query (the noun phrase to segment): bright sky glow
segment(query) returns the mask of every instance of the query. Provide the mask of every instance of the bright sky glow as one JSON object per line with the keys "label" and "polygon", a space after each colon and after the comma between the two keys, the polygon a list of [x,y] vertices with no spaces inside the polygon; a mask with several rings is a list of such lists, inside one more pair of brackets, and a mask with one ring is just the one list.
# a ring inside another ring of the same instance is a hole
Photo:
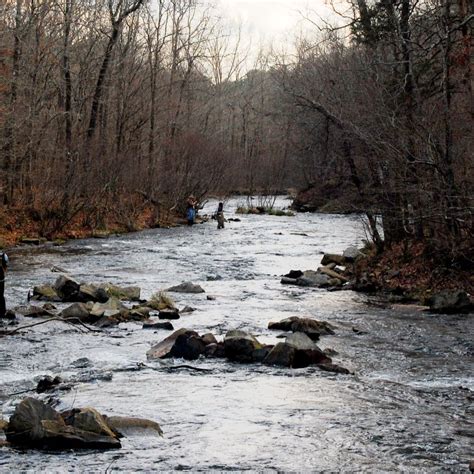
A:
{"label": "bright sky glow", "polygon": [[249,36],[258,43],[270,44],[277,47],[284,45],[290,46],[301,31],[308,31],[317,29],[304,18],[308,16],[314,21],[318,22],[318,17],[335,20],[335,16],[327,0],[215,0],[220,15],[233,26],[237,27],[241,22],[244,34]]}

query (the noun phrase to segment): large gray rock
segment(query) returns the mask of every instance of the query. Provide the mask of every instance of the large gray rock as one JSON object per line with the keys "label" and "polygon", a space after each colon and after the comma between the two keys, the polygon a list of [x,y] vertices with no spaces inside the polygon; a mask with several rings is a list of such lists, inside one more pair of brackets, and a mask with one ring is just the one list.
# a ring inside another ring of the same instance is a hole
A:
{"label": "large gray rock", "polygon": [[330,335],[334,334],[333,326],[327,322],[314,320],[309,318],[301,318],[295,316],[276,322],[271,322],[268,324],[268,328],[274,330],[290,331],[295,332],[300,332],[304,333],[314,340],[318,340],[321,335]]}
{"label": "large gray rock", "polygon": [[65,274],[61,274],[57,279],[54,285],[54,288],[62,301],[66,302],[70,302],[77,301],[78,294],[80,289],[80,284],[70,276]]}
{"label": "large gray rock", "polygon": [[[32,398],[25,398],[16,408],[14,413],[10,419],[6,434],[7,440],[14,445],[52,450],[65,449],[108,449],[121,447],[120,441],[109,429],[110,435],[87,430],[67,424],[61,415],[53,409],[42,402]],[[85,427],[90,425],[84,423]]]}
{"label": "large gray rock", "polygon": [[90,322],[91,318],[90,310],[85,303],[73,303],[72,305],[64,309],[61,313],[61,317],[67,319],[71,318],[75,318],[81,321],[86,322]]}
{"label": "large gray rock", "polygon": [[165,358],[172,357],[171,353],[177,339],[180,335],[199,337],[198,333],[189,330],[185,328],[181,328],[151,348],[147,352],[147,360],[160,359]]}
{"label": "large gray rock", "polygon": [[343,255],[347,262],[354,262],[358,257],[362,255],[362,253],[358,248],[354,246],[350,246],[344,250]]}
{"label": "large gray rock", "polygon": [[254,352],[263,347],[255,337],[243,331],[237,330],[231,330],[226,335],[224,341],[225,356],[230,360],[243,363],[249,363],[255,361],[253,356]]}
{"label": "large gray rock", "polygon": [[263,361],[264,364],[296,368],[301,368],[322,363],[330,363],[331,359],[304,333],[295,333],[288,336],[284,343],[280,342],[272,349]]}
{"label": "large gray rock", "polygon": [[191,282],[184,282],[180,284],[169,288],[165,291],[180,293],[192,293],[196,294],[200,293],[204,293],[206,291],[199,285],[195,284]]}
{"label": "large gray rock", "polygon": [[454,314],[459,313],[467,313],[473,311],[474,307],[468,294],[462,290],[445,290],[433,295],[427,301],[430,311],[436,313]]}
{"label": "large gray rock", "polygon": [[292,367],[295,355],[295,349],[291,346],[283,342],[278,342],[268,354],[263,361],[264,364],[268,365],[288,367]]}

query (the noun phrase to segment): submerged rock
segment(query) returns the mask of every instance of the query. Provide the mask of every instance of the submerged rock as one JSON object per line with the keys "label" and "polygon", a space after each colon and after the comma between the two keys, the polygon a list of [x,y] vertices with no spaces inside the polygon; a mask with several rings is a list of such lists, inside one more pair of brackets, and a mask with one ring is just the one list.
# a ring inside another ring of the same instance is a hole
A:
{"label": "submerged rock", "polygon": [[204,293],[206,291],[199,285],[195,284],[191,282],[184,282],[180,284],[169,288],[165,291],[180,293],[192,293],[196,294],[200,293]]}

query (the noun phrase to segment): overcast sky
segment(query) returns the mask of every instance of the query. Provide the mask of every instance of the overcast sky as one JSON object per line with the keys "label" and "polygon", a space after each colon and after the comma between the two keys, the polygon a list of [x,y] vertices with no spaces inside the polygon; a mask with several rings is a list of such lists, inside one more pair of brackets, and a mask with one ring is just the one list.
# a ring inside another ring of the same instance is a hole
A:
{"label": "overcast sky", "polygon": [[316,21],[318,15],[326,19],[331,16],[331,10],[325,0],[214,0],[223,18],[236,25],[241,22],[245,33],[250,34],[255,41],[264,41],[265,43],[280,44],[292,41],[299,31],[307,29],[311,26],[303,17],[311,11],[310,17]]}

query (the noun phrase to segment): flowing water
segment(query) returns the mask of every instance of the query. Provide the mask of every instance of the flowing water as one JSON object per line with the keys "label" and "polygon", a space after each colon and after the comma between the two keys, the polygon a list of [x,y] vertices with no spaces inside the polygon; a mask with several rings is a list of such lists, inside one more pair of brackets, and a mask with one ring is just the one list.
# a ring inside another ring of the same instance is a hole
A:
{"label": "flowing water", "polygon": [[[79,381],[70,392],[59,392],[59,409],[92,405],[103,413],[150,418],[161,423],[165,437],[135,436],[124,438],[122,450],[49,453],[0,448],[0,471],[72,471],[235,470],[411,472],[466,472],[470,458],[474,458],[472,417],[473,412],[473,318],[469,316],[434,316],[413,307],[384,308],[368,304],[365,296],[348,291],[333,292],[280,285],[280,275],[292,269],[317,269],[323,251],[338,252],[364,238],[363,225],[358,217],[299,213],[296,217],[242,216],[240,222],[230,222],[219,232],[214,221],[189,228],[159,229],[102,239],[69,242],[65,245],[14,250],[6,291],[8,306],[25,303],[28,290],[35,285],[53,282],[57,275],[49,270],[56,264],[82,281],[141,286],[145,299],[158,290],[188,280],[203,285],[207,294],[174,296],[179,306],[190,305],[198,309],[173,322],[175,328],[184,327],[221,336],[233,328],[248,330],[265,342],[274,342],[276,334],[267,329],[268,322],[295,315],[329,321],[337,327],[336,335],[323,337],[318,345],[338,351],[333,361],[350,369],[356,375],[335,375],[312,368],[296,370],[230,363],[224,360],[198,360],[190,364],[210,371],[170,370],[158,362],[147,363],[145,354],[151,345],[168,336],[170,332],[142,330],[141,323],[129,323],[98,333],[82,333],[59,322],[38,326],[19,336],[3,338],[0,343],[1,416],[8,418],[23,395],[10,395],[34,387],[39,377],[48,374]],[[231,218],[238,201],[228,203],[225,216]],[[210,203],[206,210],[213,211],[216,203]],[[21,325],[33,320],[21,318]],[[183,363],[169,360],[165,364]]]}

